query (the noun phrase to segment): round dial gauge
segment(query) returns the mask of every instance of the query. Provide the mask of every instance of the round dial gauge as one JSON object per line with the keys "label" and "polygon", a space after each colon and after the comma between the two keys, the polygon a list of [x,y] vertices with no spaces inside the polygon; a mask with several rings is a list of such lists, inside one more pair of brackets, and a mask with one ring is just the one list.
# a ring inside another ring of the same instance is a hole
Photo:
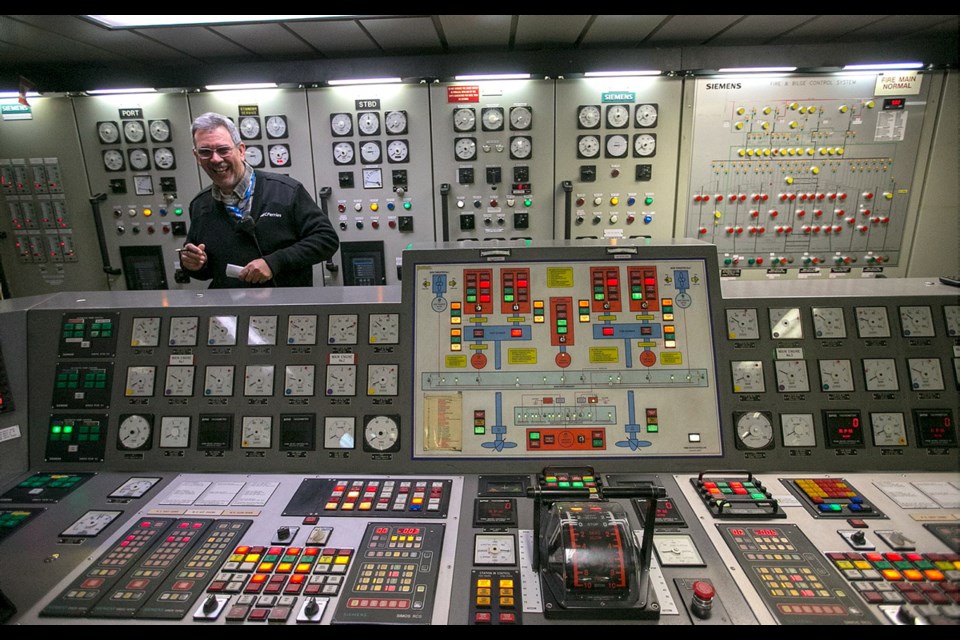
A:
{"label": "round dial gauge", "polygon": [[885,358],[883,359],[863,359],[863,366],[866,388],[869,391],[895,391],[899,389],[895,360],[891,358]]}
{"label": "round dial gauge", "polygon": [[580,106],[577,113],[578,127],[581,128],[591,129],[599,127],[601,116],[599,107],[594,105]]}
{"label": "round dial gauge", "polygon": [[286,117],[282,115],[277,115],[273,116],[268,116],[265,122],[266,133],[269,138],[281,138],[286,136],[288,128]]}
{"label": "round dial gauge", "polygon": [[532,113],[531,109],[527,107],[519,106],[510,109],[510,125],[512,129],[519,130],[525,130],[529,129],[532,123]]}
{"label": "round dial gauge", "polygon": [[759,329],[757,311],[755,308],[742,308],[740,309],[728,309],[726,312],[726,321],[729,340],[755,340],[759,339]]}
{"label": "round dial gauge", "polygon": [[911,388],[915,390],[944,390],[944,382],[939,358],[912,358],[908,359],[908,369],[911,382]]}
{"label": "round dial gauge", "polygon": [[129,450],[149,449],[152,432],[152,422],[147,417],[140,415],[129,415],[121,418],[118,433],[118,444],[119,448]]}
{"label": "round dial gauge", "polygon": [[335,144],[333,148],[333,155],[335,163],[341,165],[354,163],[354,148],[352,143],[348,142],[341,142]]}
{"label": "round dial gauge", "polygon": [[277,333],[277,315],[266,315],[264,316],[251,316],[249,320],[248,331],[247,344],[252,346],[257,345],[276,345]]}
{"label": "round dial gauge", "polygon": [[578,137],[578,156],[584,158],[594,158],[598,156],[600,149],[600,142],[597,136],[591,135],[586,135]]}
{"label": "round dial gauge", "polygon": [[407,116],[405,111],[390,111],[385,114],[384,123],[386,131],[390,134],[402,134],[406,132],[407,128]]}
{"label": "round dial gauge", "polygon": [[617,134],[608,136],[607,135],[605,147],[607,157],[616,158],[621,158],[626,156],[628,148],[628,141],[626,136]]}
{"label": "round dial gauge", "polygon": [[245,148],[245,161],[253,167],[256,168],[262,167],[264,163],[264,157],[262,147],[258,145],[250,145]]}
{"label": "round dial gauge", "polygon": [[271,444],[271,438],[272,418],[269,416],[244,416],[242,421],[241,432],[241,448],[270,448]]}
{"label": "round dial gauge", "polygon": [[233,396],[233,391],[234,369],[234,365],[212,365],[206,367],[205,371],[204,390],[204,396]]}
{"label": "round dial gauge", "polygon": [[816,443],[814,426],[812,414],[781,414],[781,429],[783,440],[784,447],[814,447]]}
{"label": "round dial gauge", "polygon": [[510,147],[510,154],[512,159],[526,159],[531,156],[532,148],[532,143],[530,137],[524,136],[515,136],[511,138]]}
{"label": "round dial gauge", "polygon": [[387,451],[398,450],[399,446],[399,428],[395,418],[388,416],[376,416],[369,420],[364,428],[364,449],[368,451],[377,451],[382,452]]}
{"label": "round dial gauge", "polygon": [[465,161],[475,159],[476,155],[476,142],[474,138],[458,138],[455,143],[455,154],[457,159]]}
{"label": "round dial gauge", "polygon": [[890,413],[870,413],[871,427],[875,446],[906,446],[907,442],[906,431],[903,414],[901,413],[890,412]]}
{"label": "round dial gauge", "polygon": [[735,361],[731,363],[733,378],[733,389],[735,393],[753,393],[764,392],[765,388],[763,374],[763,365],[762,361]]}
{"label": "round dial gauge", "polygon": [[635,116],[636,125],[640,127],[650,128],[655,126],[658,118],[658,110],[656,105],[652,104],[641,104],[636,107]]}
{"label": "round dial gauge", "polygon": [[125,161],[123,155],[120,151],[114,149],[110,149],[103,152],[103,164],[108,171],[122,171],[125,167]]}
{"label": "round dial gauge", "polygon": [[145,129],[142,121],[136,120],[125,121],[123,125],[123,131],[126,141],[130,143],[141,143],[145,138]]}
{"label": "round dial gauge", "polygon": [[773,428],[770,416],[767,412],[755,412],[736,413],[735,418],[736,435],[738,442],[745,449],[755,450],[771,448],[773,444]]}
{"label": "round dial gauge", "polygon": [[169,170],[175,168],[175,157],[173,151],[166,147],[161,147],[154,150],[153,156],[156,167],[161,170]]}
{"label": "round dial gauge", "polygon": [[198,326],[199,319],[195,317],[176,317],[171,318],[169,339],[168,346],[197,346]]}
{"label": "round dial gauge", "polygon": [[904,306],[899,308],[903,336],[908,337],[933,337],[935,334],[931,310],[930,306]]}
{"label": "round dial gauge", "polygon": [[129,161],[132,169],[140,171],[149,169],[150,165],[149,156],[146,150],[138,148],[136,149],[130,149],[128,152]]}
{"label": "round dial gauge", "polygon": [[149,135],[154,142],[161,143],[169,141],[171,133],[169,121],[167,120],[153,120],[149,122]]}
{"label": "round dial gauge", "polygon": [[361,157],[363,162],[368,164],[380,162],[381,158],[381,150],[380,143],[376,141],[368,141],[361,144],[360,149]]}
{"label": "round dial gauge", "polygon": [[261,128],[259,118],[252,116],[247,116],[240,119],[238,128],[242,138],[245,139],[255,139],[260,137]]}
{"label": "round dial gauge", "polygon": [[288,317],[287,340],[287,344],[294,345],[312,345],[316,344],[316,336],[317,316],[312,315],[292,315]]}
{"label": "round dial gauge", "polygon": [[490,107],[482,109],[481,120],[483,129],[487,131],[497,131],[503,129],[504,118],[503,109],[499,107]]}
{"label": "round dial gauge", "polygon": [[162,448],[185,448],[189,446],[190,424],[190,418],[186,416],[166,416],[161,419],[159,445]]}
{"label": "round dial gauge", "polygon": [[351,114],[345,113],[337,113],[335,114],[331,114],[331,130],[334,136],[346,136],[351,133],[353,126]]}
{"label": "round dial gauge", "polygon": [[656,137],[651,134],[637,134],[634,139],[634,153],[640,157],[650,157],[656,154]]}
{"label": "round dial gauge", "polygon": [[331,314],[328,318],[328,344],[357,344],[358,334],[358,316],[351,314]]}
{"label": "round dial gauge", "polygon": [[816,337],[829,339],[846,337],[843,308],[813,308],[812,310],[814,329]]}
{"label": "round dial gauge", "polygon": [[380,127],[380,117],[378,113],[374,112],[363,112],[358,114],[358,129],[362,135],[375,135],[379,133]]}
{"label": "round dial gauge", "polygon": [[774,339],[799,339],[803,337],[802,332],[802,326],[799,308],[777,308],[775,309],[769,309],[769,315],[771,330],[771,337]]}
{"label": "round dial gauge", "polygon": [[101,143],[108,144],[116,143],[119,139],[120,133],[119,129],[116,123],[111,121],[105,121],[97,123],[97,133]]}
{"label": "round dial gauge", "polygon": [[404,140],[393,140],[388,143],[387,152],[388,157],[391,162],[406,162],[409,154],[408,143]]}
{"label": "round dial gauge", "polygon": [[130,366],[127,370],[125,389],[125,397],[148,397],[153,396],[154,391],[155,373],[155,367],[151,366]]}
{"label": "round dial gauge", "polygon": [[193,385],[195,373],[195,366],[181,366],[167,366],[164,388],[164,396],[193,396]]}
{"label": "round dial gauge", "polygon": [[607,107],[606,116],[606,120],[609,127],[614,128],[626,128],[630,118],[629,108],[624,105],[611,105]]}
{"label": "round dial gauge", "polygon": [[840,391],[852,391],[854,387],[850,360],[840,359],[834,359],[832,360],[820,360],[819,363],[821,386],[822,390],[831,392]]}
{"label": "round dial gauge", "polygon": [[277,144],[269,147],[268,151],[271,167],[286,167],[290,165],[290,158],[288,146],[284,144]]}
{"label": "round dial gauge", "polygon": [[399,344],[399,314],[371,314],[369,317],[369,325],[368,340],[369,344]]}
{"label": "round dial gauge", "polygon": [[890,337],[890,330],[886,307],[856,307],[856,315],[859,337],[864,338],[871,338]]}
{"label": "round dial gauge", "polygon": [[782,392],[809,392],[809,382],[807,374],[806,364],[804,360],[781,360],[776,362],[775,367],[775,371],[778,390]]}
{"label": "round dial gauge", "polygon": [[158,317],[148,317],[144,318],[135,318],[133,322],[132,333],[130,345],[133,347],[155,347],[159,345],[161,319]]}
{"label": "round dial gauge", "polygon": [[475,130],[476,120],[475,110],[471,108],[461,108],[454,111],[453,115],[454,121],[454,127],[456,131],[463,132]]}
{"label": "round dial gauge", "polygon": [[354,396],[356,393],[356,372],[357,370],[355,365],[331,365],[326,366],[326,390],[325,394],[328,396]]}
{"label": "round dial gauge", "polygon": [[352,417],[336,417],[326,416],[324,424],[324,448],[331,449],[354,449],[355,445],[355,419]]}
{"label": "round dial gauge", "polygon": [[315,365],[289,365],[285,367],[284,392],[284,396],[313,396],[315,383]]}

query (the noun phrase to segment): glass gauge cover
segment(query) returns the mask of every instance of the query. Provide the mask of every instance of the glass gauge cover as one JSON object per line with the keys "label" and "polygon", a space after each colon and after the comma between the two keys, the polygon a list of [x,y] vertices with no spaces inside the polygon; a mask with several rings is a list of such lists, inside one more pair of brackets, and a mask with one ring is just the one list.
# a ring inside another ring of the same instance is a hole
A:
{"label": "glass gauge cover", "polygon": [[195,372],[195,367],[186,365],[182,366],[167,366],[164,387],[164,395],[170,397],[184,397],[193,395],[193,387]]}
{"label": "glass gauge cover", "polygon": [[362,143],[360,147],[362,162],[367,164],[371,164],[380,162],[382,153],[381,147],[379,141],[368,141]]}
{"label": "glass gauge cover", "polygon": [[333,144],[333,156],[335,164],[342,165],[353,164],[355,155],[353,143],[351,142],[341,142]]}
{"label": "glass gauge cover", "polygon": [[169,120],[163,119],[159,120],[150,120],[148,126],[150,138],[153,142],[160,143],[168,142],[170,139],[171,133]]}
{"label": "glass gauge cover", "polygon": [[154,347],[159,346],[161,319],[158,317],[144,317],[142,318],[134,318],[133,323],[130,347]]}
{"label": "glass gauge cover", "polygon": [[820,372],[821,389],[826,392],[854,391],[854,385],[850,360],[842,359],[829,359],[827,360],[819,360],[818,364]]}
{"label": "glass gauge cover", "polygon": [[908,358],[908,370],[912,389],[917,391],[936,390],[944,390],[944,383],[941,366],[939,358],[934,357],[932,358]]}
{"label": "glass gauge cover", "polygon": [[391,140],[387,146],[387,155],[390,162],[397,163],[407,162],[409,155],[409,148],[406,140]]}
{"label": "glass gauge cover", "polygon": [[282,138],[287,136],[288,126],[286,116],[280,115],[275,115],[266,117],[265,126],[268,138]]}
{"label": "glass gauge cover", "polygon": [[354,314],[331,314],[328,318],[328,344],[357,344],[358,336],[358,316]]}
{"label": "glass gauge cover", "polygon": [[734,393],[761,393],[765,391],[765,387],[763,373],[763,361],[733,361],[731,364],[733,379],[733,389]]}
{"label": "glass gauge cover", "polygon": [[903,414],[896,412],[870,413],[871,428],[875,446],[892,446],[901,447],[907,445],[906,428]]}
{"label": "glass gauge cover", "polygon": [[350,135],[353,128],[353,123],[351,114],[347,113],[336,113],[330,115],[330,121],[331,131],[334,136],[341,137]]}
{"label": "glass gauge cover", "polygon": [[141,171],[149,169],[150,165],[150,160],[146,149],[137,148],[128,150],[128,157],[130,165],[133,170]]}
{"label": "glass gauge cover", "polygon": [[238,128],[241,135],[241,138],[246,140],[259,138],[261,130],[260,121],[258,117],[252,116],[246,116],[241,118],[240,117]]}
{"label": "glass gauge cover", "polygon": [[287,344],[292,345],[314,345],[317,341],[317,316],[312,315],[292,315],[288,317],[287,338]]}
{"label": "glass gauge cover", "polygon": [[154,395],[155,372],[155,367],[151,366],[130,366],[127,370],[125,389],[125,397],[150,397]]}
{"label": "glass gauge cover", "polygon": [[846,332],[843,309],[838,307],[836,308],[812,308],[814,331],[817,338],[831,339],[842,338],[846,338]]}
{"label": "glass gauge cover", "polygon": [[753,411],[734,414],[735,425],[738,447],[742,449],[757,450],[769,449],[773,447],[774,437],[771,416],[768,412]]}
{"label": "glass gauge cover", "polygon": [[102,157],[104,165],[107,171],[116,172],[125,170],[125,162],[123,154],[119,150],[113,149],[104,150]]}
{"label": "glass gauge cover", "polygon": [[780,360],[775,362],[775,372],[778,390],[781,392],[809,392],[809,383],[805,360]]}
{"label": "glass gauge cover", "polygon": [[154,195],[153,178],[151,175],[138,175],[133,177],[134,185],[134,190],[137,195]]}
{"label": "glass gauge cover", "polygon": [[621,158],[627,156],[628,146],[628,141],[625,135],[616,134],[614,135],[609,135],[606,137],[605,144],[606,157],[611,158]]}
{"label": "glass gauge cover", "polygon": [[388,134],[396,135],[406,133],[408,122],[406,112],[401,110],[387,112],[384,117],[384,125]]}
{"label": "glass gauge cover", "polygon": [[753,308],[743,308],[741,309],[728,309],[726,312],[726,320],[728,336],[729,340],[758,340],[760,335],[758,320],[757,309]]}
{"label": "glass gauge cover", "polygon": [[780,418],[781,422],[781,430],[784,447],[815,447],[816,441],[813,414],[781,414]]}
{"label": "glass gauge cover", "polygon": [[635,118],[636,126],[646,128],[650,128],[656,126],[658,115],[658,105],[654,104],[642,104],[637,106],[635,112]]}
{"label": "glass gauge cover", "polygon": [[600,127],[601,115],[599,106],[591,105],[579,106],[577,113],[578,128],[585,129],[593,129]]}
{"label": "glass gauge cover", "polygon": [[360,112],[357,117],[357,125],[361,135],[375,135],[380,133],[380,115],[376,112]]}
{"label": "glass gauge cover", "polygon": [[374,452],[387,452],[399,450],[399,428],[397,419],[390,416],[376,416],[368,419],[364,427],[364,450]]}
{"label": "glass gauge cover", "polygon": [[454,129],[459,132],[474,131],[476,124],[476,115],[474,109],[470,108],[459,108],[454,111],[453,115]]}
{"label": "glass gauge cover", "polygon": [[355,445],[355,417],[338,417],[326,416],[324,424],[324,448],[331,449],[354,449]]}
{"label": "glass gauge cover", "polygon": [[902,335],[906,337],[933,337],[935,334],[931,308],[928,306],[901,306],[899,312],[901,321]]}
{"label": "glass gauge cover", "polygon": [[205,370],[204,389],[203,396],[233,396],[234,365],[208,365]]}
{"label": "glass gauge cover", "polygon": [[624,128],[628,125],[630,118],[629,108],[625,105],[617,104],[615,105],[608,105],[606,112],[606,117],[607,125],[611,128]]}
{"label": "glass gauge cover", "polygon": [[637,134],[634,138],[634,154],[638,157],[652,157],[656,155],[656,149],[657,143],[655,134]]}
{"label": "glass gauge cover", "polygon": [[284,390],[284,396],[310,396],[314,395],[315,372],[315,365],[289,365],[285,367]]}
{"label": "glass gauge cover", "polygon": [[363,188],[368,189],[378,189],[383,187],[382,169],[378,168],[364,168],[362,171],[362,178]]}
{"label": "glass gauge cover", "polygon": [[890,337],[890,330],[886,307],[856,307],[856,317],[858,329],[858,336],[861,338],[871,338]]}
{"label": "glass gauge cover", "polygon": [[270,345],[276,345],[278,321],[277,315],[264,315],[262,316],[251,316],[249,319],[247,344],[251,346]]}
{"label": "glass gauge cover", "polygon": [[173,150],[166,147],[161,147],[154,150],[153,156],[156,167],[161,170],[171,170],[176,168],[175,157]]}
{"label": "glass gauge cover", "polygon": [[231,346],[237,344],[237,324],[238,320],[237,316],[225,316],[211,316],[208,321],[207,344],[210,346]]}
{"label": "glass gauge cover", "polygon": [[139,143],[144,141],[146,134],[143,122],[138,120],[124,121],[123,128],[124,138],[129,143]]}
{"label": "glass gauge cover", "polygon": [[530,128],[532,123],[532,112],[529,107],[519,106],[510,108],[510,123],[511,129],[518,130],[526,130]]}
{"label": "glass gauge cover", "polygon": [[271,444],[272,416],[244,416],[242,421],[241,432],[241,448],[270,448]]}
{"label": "glass gauge cover", "polygon": [[799,308],[773,308],[769,310],[769,315],[771,330],[771,337],[774,339],[801,339],[803,335]]}
{"label": "glass gauge cover", "polygon": [[169,346],[197,346],[198,325],[199,321],[198,317],[177,317],[171,318],[169,338]]}
{"label": "glass gauge cover", "polygon": [[455,155],[457,160],[466,161],[472,160],[476,158],[476,140],[473,138],[457,138],[455,144]]}
{"label": "glass gauge cover", "polygon": [[530,137],[526,136],[512,136],[510,144],[510,155],[512,159],[526,159],[530,157],[532,152],[532,142]]}
{"label": "glass gauge cover", "polygon": [[189,445],[190,429],[190,417],[186,416],[166,416],[161,419],[159,442],[160,448],[187,448]]}
{"label": "glass gauge cover", "polygon": [[960,306],[956,305],[945,305],[943,308],[944,317],[948,335],[952,337],[960,336]]}
{"label": "glass gauge cover", "polygon": [[103,121],[97,123],[97,133],[101,143],[108,144],[112,144],[118,142],[120,135],[120,131],[116,123],[112,121]]}
{"label": "glass gauge cover", "polygon": [[591,135],[585,135],[578,138],[578,157],[585,158],[593,158],[597,157],[600,151],[600,142],[597,136]]}
{"label": "glass gauge cover", "polygon": [[863,366],[866,389],[869,391],[895,391],[899,389],[898,379],[895,360],[891,358],[883,358],[879,359],[863,359]]}
{"label": "glass gauge cover", "polygon": [[290,155],[288,146],[285,144],[276,144],[269,147],[268,151],[271,167],[288,167],[291,163]]}
{"label": "glass gauge cover", "polygon": [[368,340],[369,344],[399,344],[399,314],[389,314],[371,314],[369,317],[369,323]]}
{"label": "glass gauge cover", "polygon": [[482,128],[486,131],[498,131],[503,129],[504,121],[504,115],[502,107],[488,107],[482,109],[481,116]]}
{"label": "glass gauge cover", "polygon": [[262,147],[259,145],[248,145],[245,150],[245,161],[253,167],[258,168],[264,166],[264,156]]}
{"label": "glass gauge cover", "polygon": [[118,431],[118,448],[128,450],[146,450],[151,448],[152,432],[152,416],[136,415],[131,415],[121,416]]}

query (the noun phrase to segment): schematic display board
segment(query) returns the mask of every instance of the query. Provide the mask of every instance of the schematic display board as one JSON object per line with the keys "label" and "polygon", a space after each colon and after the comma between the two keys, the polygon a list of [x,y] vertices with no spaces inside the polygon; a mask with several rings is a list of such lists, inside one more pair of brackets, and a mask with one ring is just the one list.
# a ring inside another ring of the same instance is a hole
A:
{"label": "schematic display board", "polygon": [[551,263],[531,262],[416,265],[416,300],[414,457],[559,457],[573,455],[595,457],[714,456],[721,452],[706,264],[704,259],[648,260]]}
{"label": "schematic display board", "polygon": [[873,268],[898,265],[904,236],[929,83],[920,83],[919,94],[908,98],[876,96],[876,73],[857,76],[777,78],[743,78],[699,80],[696,84],[689,197],[686,206],[686,236],[717,244],[722,268]]}

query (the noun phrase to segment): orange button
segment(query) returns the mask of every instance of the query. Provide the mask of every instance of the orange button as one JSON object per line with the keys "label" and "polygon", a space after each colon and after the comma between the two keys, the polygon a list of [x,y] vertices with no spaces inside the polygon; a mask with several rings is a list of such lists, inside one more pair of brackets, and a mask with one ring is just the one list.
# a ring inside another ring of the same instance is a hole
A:
{"label": "orange button", "polygon": [[893,569],[885,569],[881,572],[885,579],[889,581],[900,581],[903,579],[900,573]]}

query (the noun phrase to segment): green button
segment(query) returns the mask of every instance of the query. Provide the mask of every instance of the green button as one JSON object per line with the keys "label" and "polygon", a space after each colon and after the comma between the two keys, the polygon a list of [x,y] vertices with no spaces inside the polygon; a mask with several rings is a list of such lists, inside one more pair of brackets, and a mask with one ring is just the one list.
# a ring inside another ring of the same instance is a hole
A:
{"label": "green button", "polygon": [[598,293],[600,294],[594,294],[594,299],[598,301],[602,301],[604,297],[602,293]]}
{"label": "green button", "polygon": [[[532,440],[539,440],[541,436],[539,432],[533,431],[529,433],[529,439]],[[552,481],[555,480],[555,478],[552,480],[548,477],[548,481]]]}
{"label": "green button", "polygon": [[751,493],[750,496],[753,500],[764,500],[768,497],[765,494],[761,493]]}
{"label": "green button", "polygon": [[74,427],[70,425],[67,425],[63,427],[63,433],[64,433],[68,434],[73,432]]}
{"label": "green button", "polygon": [[634,300],[642,300],[642,294],[638,293],[632,293],[630,297]]}
{"label": "green button", "polygon": [[561,481],[557,483],[560,488],[570,488],[570,482],[568,481]]}
{"label": "green button", "polygon": [[885,560],[875,561],[874,565],[876,569],[881,570],[888,569],[892,569],[893,567],[891,563]]}
{"label": "green button", "polygon": [[54,426],[51,428],[51,432],[57,434],[61,433],[62,429],[62,427],[58,426]]}
{"label": "green button", "polygon": [[568,322],[566,319],[558,319],[557,321],[557,325],[560,326],[567,326]]}
{"label": "green button", "polygon": [[507,294],[505,295],[504,296],[504,301],[507,302],[513,302],[515,297],[511,294]]}
{"label": "green button", "polygon": [[474,434],[477,435],[484,435],[485,433],[485,427],[481,426],[475,426],[474,429]]}
{"label": "green button", "polygon": [[659,425],[657,424],[648,424],[647,427],[647,432],[650,433],[657,433],[659,430]]}
{"label": "green button", "polygon": [[584,483],[580,481],[576,481],[572,483],[572,487],[577,488],[582,488],[584,487]]}

